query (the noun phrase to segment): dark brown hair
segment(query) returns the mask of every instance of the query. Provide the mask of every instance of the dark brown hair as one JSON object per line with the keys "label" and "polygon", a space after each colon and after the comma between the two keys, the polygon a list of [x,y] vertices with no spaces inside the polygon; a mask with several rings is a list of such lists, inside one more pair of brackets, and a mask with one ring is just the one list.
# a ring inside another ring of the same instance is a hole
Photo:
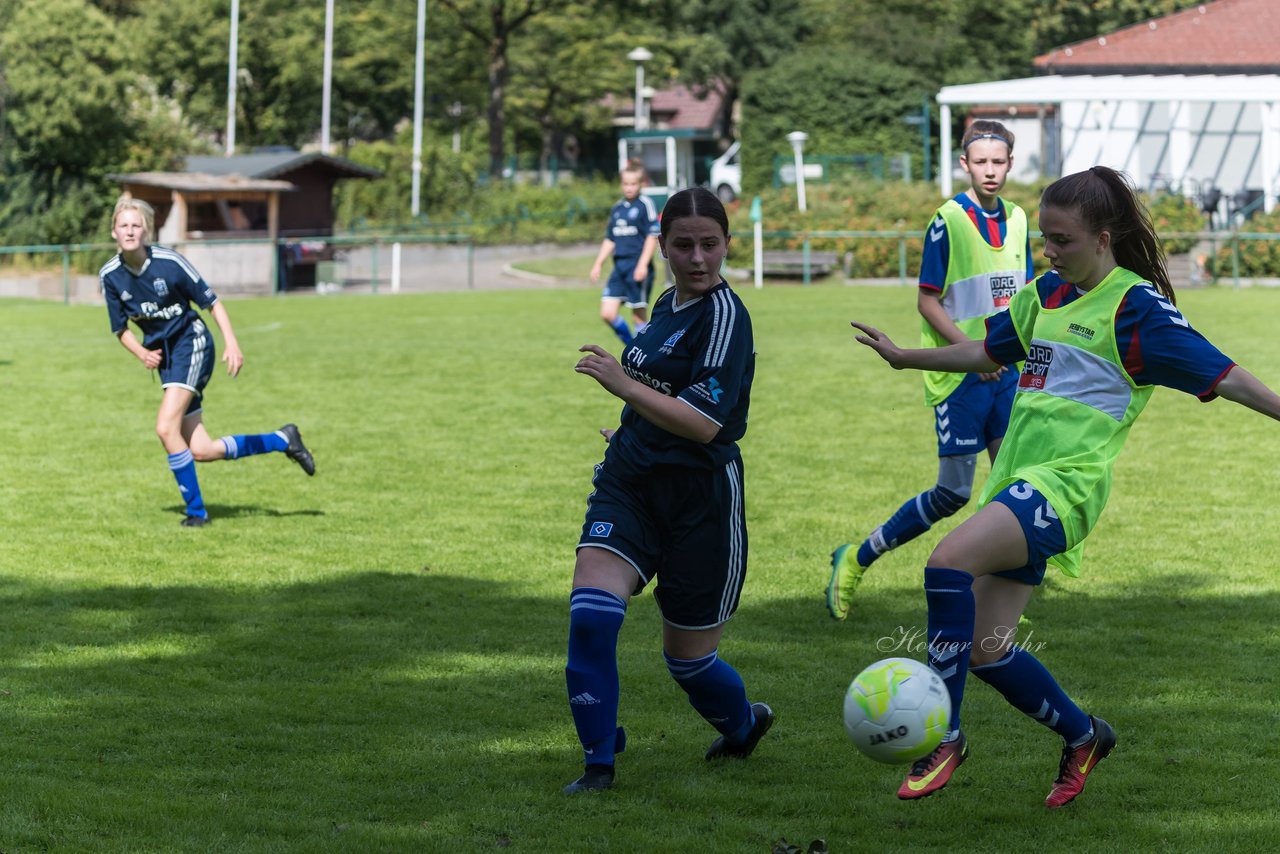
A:
{"label": "dark brown hair", "polygon": [[660,229],[663,239],[667,237],[671,224],[682,217],[700,216],[712,219],[721,226],[724,236],[729,237],[729,226],[727,214],[722,203],[716,195],[703,187],[693,187],[677,192],[667,201],[662,211]]}
{"label": "dark brown hair", "polygon": [[1063,177],[1049,185],[1041,194],[1041,206],[1077,211],[1084,224],[1093,232],[1109,231],[1111,235],[1111,248],[1117,264],[1142,276],[1172,303],[1176,303],[1176,297],[1167,272],[1165,254],[1149,215],[1131,182],[1125,174],[1104,166],[1094,166],[1088,170]]}

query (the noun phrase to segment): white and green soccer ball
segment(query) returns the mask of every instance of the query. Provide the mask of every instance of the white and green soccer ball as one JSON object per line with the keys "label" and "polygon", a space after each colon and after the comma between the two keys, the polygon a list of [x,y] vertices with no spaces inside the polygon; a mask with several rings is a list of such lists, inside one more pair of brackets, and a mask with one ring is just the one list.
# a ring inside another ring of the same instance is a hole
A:
{"label": "white and green soccer ball", "polygon": [[951,709],[949,694],[943,681],[928,665],[913,659],[897,657],[881,660],[869,666],[856,676],[845,695],[843,713],[846,730],[860,752],[872,759],[889,764],[909,763],[924,757],[940,744],[947,732]]}

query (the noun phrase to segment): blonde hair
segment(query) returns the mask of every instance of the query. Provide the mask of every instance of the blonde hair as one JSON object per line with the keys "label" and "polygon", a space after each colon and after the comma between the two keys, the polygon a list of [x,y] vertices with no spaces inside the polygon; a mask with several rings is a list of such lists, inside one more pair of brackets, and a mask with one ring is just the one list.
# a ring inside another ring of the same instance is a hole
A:
{"label": "blonde hair", "polygon": [[117,218],[120,212],[126,210],[135,210],[142,216],[145,235],[144,243],[149,243],[154,236],[154,229],[155,213],[153,207],[147,202],[133,197],[127,193],[119,197],[115,205],[112,218],[112,224],[113,230]]}

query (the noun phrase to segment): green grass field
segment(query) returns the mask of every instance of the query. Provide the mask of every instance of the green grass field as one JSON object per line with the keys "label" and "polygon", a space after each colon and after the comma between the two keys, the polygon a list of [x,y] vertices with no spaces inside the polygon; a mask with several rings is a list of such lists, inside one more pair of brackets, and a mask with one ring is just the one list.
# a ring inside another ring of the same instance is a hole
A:
{"label": "green grass field", "polygon": [[[938,530],[880,560],[864,582],[848,622],[831,622],[822,603],[830,549],[862,535],[935,477],[931,419],[916,375],[893,372],[853,342],[847,319],[868,319],[905,342],[918,334],[910,288],[815,286],[740,290],[753,315],[759,358],[745,456],[752,555],[745,594],[720,650],[779,719],[750,761],[709,766],[701,757],[713,735],[665,672],[652,597],[634,600],[621,636],[622,720],[631,736],[614,791],[570,800],[559,793],[581,761],[563,688],[569,578],[590,475],[604,448],[596,428],[614,425],[620,405],[572,367],[583,342],[618,346],[597,318],[598,300],[581,290],[247,300],[229,304],[248,363],[236,381],[217,374],[206,395],[211,434],[261,432],[296,420],[318,460],[311,480],[280,454],[201,467],[214,525],[189,531],[152,425],[159,386],[110,336],[103,308],[7,301],[0,315],[3,547],[0,551],[0,851],[310,851],[759,852],[824,838],[831,851],[1273,851],[1280,834],[1280,797],[1271,783],[1276,762],[1280,509],[1273,496],[1280,425],[1233,405],[1159,391],[1131,435],[1108,510],[1088,546],[1082,579],[1052,578],[1030,603],[1031,646],[1083,706],[1111,721],[1121,741],[1075,805],[1050,813],[1041,804],[1057,768],[1060,741],[972,679],[964,709],[972,756],[947,790],[916,804],[894,798],[902,770],[859,757],[844,734],[839,713],[847,682],[868,662],[903,651],[892,640],[925,626],[920,570]],[[1280,291],[1188,291],[1181,302],[1193,324],[1266,381],[1280,385]]]}

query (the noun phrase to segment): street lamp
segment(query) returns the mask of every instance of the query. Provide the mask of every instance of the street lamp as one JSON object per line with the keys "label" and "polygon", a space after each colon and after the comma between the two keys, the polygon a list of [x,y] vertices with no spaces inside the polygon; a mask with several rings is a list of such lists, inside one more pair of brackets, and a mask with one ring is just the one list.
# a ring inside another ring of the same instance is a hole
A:
{"label": "street lamp", "polygon": [[653,53],[642,46],[634,49],[627,54],[627,58],[636,64],[634,117],[634,126],[636,130],[642,130],[647,128],[647,121],[643,110],[644,88],[644,63],[653,59]]}
{"label": "street lamp", "polygon": [[806,212],[806,203],[803,161],[803,146],[809,136],[803,132],[797,131],[788,134],[787,139],[792,146],[794,154],[795,172],[799,212]]}

